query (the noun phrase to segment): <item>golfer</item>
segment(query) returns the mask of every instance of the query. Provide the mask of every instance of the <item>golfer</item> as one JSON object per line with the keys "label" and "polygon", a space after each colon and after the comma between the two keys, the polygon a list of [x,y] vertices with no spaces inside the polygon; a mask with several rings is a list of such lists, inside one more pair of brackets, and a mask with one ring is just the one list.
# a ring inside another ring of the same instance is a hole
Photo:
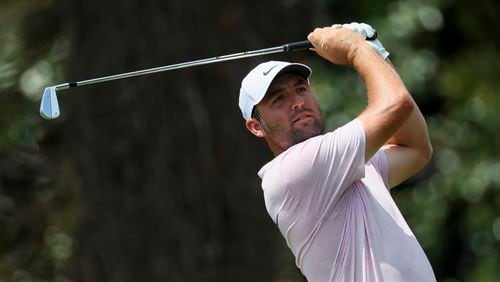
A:
{"label": "golfer", "polygon": [[265,140],[275,157],[259,171],[267,211],[278,227],[295,257],[297,266],[309,281],[408,281],[423,282],[436,280],[431,266],[425,254],[392,198],[389,190],[414,174],[427,164],[431,157],[432,151],[425,120],[397,73],[386,59],[388,55],[379,40],[367,41],[375,32],[369,25],[353,23],[316,29],[307,36],[316,53],[334,64],[352,67],[360,76],[367,89],[367,106],[356,118],[331,132],[325,132],[325,121],[308,81],[311,71],[309,67],[301,64],[273,61],[257,65],[242,81],[239,103],[248,130],[256,136]]}

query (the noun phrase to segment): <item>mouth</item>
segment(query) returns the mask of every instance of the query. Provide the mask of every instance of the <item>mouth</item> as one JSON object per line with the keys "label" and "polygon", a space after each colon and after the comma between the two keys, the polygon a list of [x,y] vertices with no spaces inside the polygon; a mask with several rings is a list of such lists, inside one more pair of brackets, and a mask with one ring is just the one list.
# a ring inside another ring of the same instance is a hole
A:
{"label": "mouth", "polygon": [[296,123],[301,121],[304,120],[308,119],[313,118],[313,115],[307,112],[302,112],[298,114],[292,119],[292,124],[296,124]]}

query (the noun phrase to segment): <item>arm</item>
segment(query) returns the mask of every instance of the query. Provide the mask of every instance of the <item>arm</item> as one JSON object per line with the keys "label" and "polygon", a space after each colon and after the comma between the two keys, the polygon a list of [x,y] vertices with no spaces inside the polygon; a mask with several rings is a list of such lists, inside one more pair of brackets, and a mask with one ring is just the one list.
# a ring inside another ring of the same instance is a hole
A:
{"label": "arm", "polygon": [[388,181],[389,187],[392,188],[417,172],[427,164],[431,158],[433,150],[429,137],[425,120],[416,104],[409,118],[390,140],[382,147],[387,156],[389,172]]}
{"label": "arm", "polygon": [[354,69],[358,72],[366,85],[368,104],[365,109],[358,117],[364,127],[367,140],[365,150],[365,160],[367,161],[385,144],[396,134],[409,118],[415,107],[413,100],[395,70],[385,61],[380,58],[370,47],[368,50],[363,49],[362,53],[355,58],[353,65]]}
{"label": "arm", "polygon": [[[409,117],[403,124],[386,143],[382,148],[386,154],[388,161],[388,182],[389,188],[394,187],[413,175],[425,166],[431,158],[432,154],[432,148],[425,120],[414,100],[410,97],[410,101],[412,105]],[[395,73],[394,67],[388,60],[387,62]]]}
{"label": "arm", "polygon": [[384,148],[389,162],[389,186],[394,186],[418,171],[429,159],[432,151],[428,137],[425,121],[399,76],[389,63],[380,58],[372,48],[358,35],[344,28],[338,29],[325,28],[317,29],[307,37],[319,55],[336,64],[352,66],[359,74],[365,83],[367,90],[368,106],[358,117],[364,127],[366,136],[365,158],[366,162],[385,144]]}
{"label": "arm", "polygon": [[376,52],[357,34],[345,28],[334,29],[328,28],[318,28],[309,34],[308,38],[317,53],[324,58],[336,64],[351,66],[356,70],[363,80],[367,89],[368,104],[364,111],[358,116],[365,130],[366,139],[365,152],[365,160],[367,161],[396,133],[409,117],[414,105],[412,99],[398,75],[392,68],[389,63],[380,58]]}

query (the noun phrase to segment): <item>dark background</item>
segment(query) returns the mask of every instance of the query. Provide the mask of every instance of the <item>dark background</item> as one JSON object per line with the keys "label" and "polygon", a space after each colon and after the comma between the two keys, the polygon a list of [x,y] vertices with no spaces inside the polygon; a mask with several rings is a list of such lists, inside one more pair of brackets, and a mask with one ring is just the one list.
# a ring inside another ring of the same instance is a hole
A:
{"label": "dark background", "polygon": [[53,84],[273,46],[304,39],[314,27],[355,21],[373,24],[402,77],[426,116],[435,152],[433,161],[420,173],[395,189],[392,194],[429,257],[439,281],[493,281],[500,276],[500,183],[499,68],[499,4],[492,0],[470,2],[462,0],[398,1],[336,1],[332,0],[236,1],[150,1],[3,0],[0,9],[0,281],[304,281],[284,240],[266,213],[256,171],[273,156],[264,144],[247,132],[237,104],[240,81],[252,66],[269,59],[301,61],[313,67],[312,83],[332,129],[353,118],[364,107],[363,85],[351,70],[330,65],[308,51],[251,58],[89,86],[59,92],[62,117],[51,122],[38,117],[39,100],[44,87]]}

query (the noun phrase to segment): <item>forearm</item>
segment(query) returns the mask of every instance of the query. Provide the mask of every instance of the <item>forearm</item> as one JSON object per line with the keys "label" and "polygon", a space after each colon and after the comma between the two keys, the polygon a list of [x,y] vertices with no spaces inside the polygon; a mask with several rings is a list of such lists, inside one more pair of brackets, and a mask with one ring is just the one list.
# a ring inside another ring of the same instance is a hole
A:
{"label": "forearm", "polygon": [[390,138],[394,137],[409,117],[415,106],[411,97],[399,76],[389,63],[381,58],[363,38],[347,29],[318,28],[308,35],[308,39],[313,45],[316,52],[324,58],[336,64],[351,66],[355,69],[365,83],[367,90],[368,105],[358,118],[365,130],[366,141],[365,150],[365,159],[369,160]]}
{"label": "forearm", "polygon": [[404,84],[397,73],[389,62],[382,59],[378,55],[370,46],[366,45],[359,48],[353,62],[353,67],[361,77],[366,87],[368,103],[368,107],[378,108],[380,110],[385,110],[385,108],[397,104],[401,101],[408,105],[413,106],[412,100]]}
{"label": "forearm", "polygon": [[336,64],[352,66],[363,80],[367,89],[368,104],[364,111],[357,117],[365,131],[365,160],[368,161],[383,145],[388,161],[388,185],[392,187],[403,181],[421,169],[429,161],[432,151],[426,125],[421,113],[395,70],[389,62],[382,59],[364,39],[343,28],[318,28],[308,35],[308,39],[313,45],[316,52],[324,58]]}
{"label": "forearm", "polygon": [[[422,152],[422,156],[429,159],[432,154],[432,148],[426,123],[425,119],[422,114],[420,110],[413,99],[411,99],[412,104],[414,105],[413,110],[408,119],[396,133],[387,143],[389,145],[396,145],[405,147],[409,148],[413,148],[417,149]],[[387,62],[395,72],[395,68],[392,64],[388,58]]]}
{"label": "forearm", "polygon": [[407,121],[416,106],[401,79],[390,63],[380,58],[375,52],[370,49],[363,49],[363,53],[357,55],[354,61],[353,66],[363,80],[367,90],[367,94],[368,104],[366,108],[358,117],[362,122],[365,127],[367,137],[370,141],[366,148],[366,157],[368,159],[383,145],[392,137],[394,137],[401,128]]}
{"label": "forearm", "polygon": [[426,160],[430,159],[432,152],[432,148],[426,123],[424,118],[421,112],[413,100],[414,106],[413,110],[408,119],[394,135],[387,141],[387,145],[396,145],[412,149],[418,150],[422,158]]}

